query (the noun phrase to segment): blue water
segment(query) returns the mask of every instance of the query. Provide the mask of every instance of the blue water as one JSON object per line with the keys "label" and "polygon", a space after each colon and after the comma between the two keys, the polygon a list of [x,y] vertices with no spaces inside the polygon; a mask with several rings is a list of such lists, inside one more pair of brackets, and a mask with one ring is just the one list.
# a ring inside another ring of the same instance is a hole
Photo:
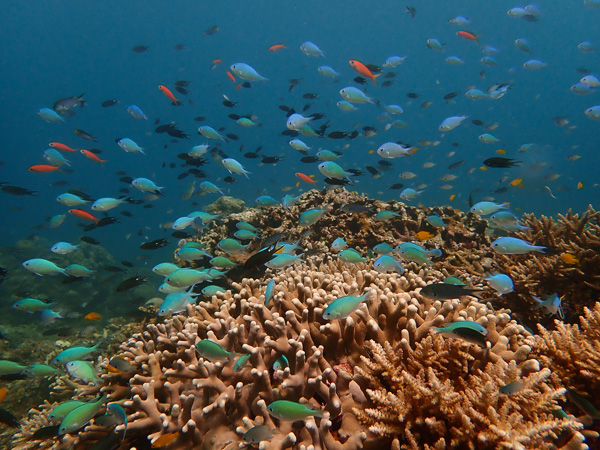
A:
{"label": "blue water", "polygon": [[[596,74],[600,72],[598,52],[581,53],[576,44],[589,40],[600,49],[599,9],[589,9],[580,0],[567,7],[560,0],[537,2],[542,12],[539,23],[508,17],[505,11],[517,5],[511,2],[434,1],[416,4],[416,17],[404,13],[404,3],[343,1],[255,2],[58,1],[3,2],[2,97],[0,180],[38,191],[37,197],[17,197],[1,194],[0,245],[5,246],[36,233],[52,241],[76,242],[82,233],[72,216],[58,229],[35,229],[50,217],[68,210],[54,199],[69,188],[81,189],[93,197],[119,197],[119,169],[134,177],[148,177],[166,189],[150,210],[134,204],[111,211],[122,222],[90,233],[120,258],[134,260],[139,254],[138,246],[145,240],[169,236],[158,227],[218,199],[215,194],[182,201],[181,193],[193,178],[176,179],[185,169],[176,155],[202,143],[216,145],[230,157],[238,159],[251,174],[249,179],[235,174],[236,184],[222,181],[229,173],[211,158],[203,169],[212,181],[251,206],[261,193],[280,199],[286,186],[294,196],[311,187],[303,183],[298,187],[295,172],[314,174],[320,188],[326,186],[315,164],[300,163],[302,155],[288,145],[289,138],[280,134],[285,128],[285,113],[277,107],[284,104],[300,112],[305,103],[314,103],[307,113],[324,112],[328,117],[315,122],[315,128],[329,120],[328,132],[376,127],[376,136],[346,140],[299,137],[312,146],[311,156],[320,148],[342,151],[342,145],[350,144],[339,164],[366,172],[350,188],[384,200],[397,199],[400,191],[388,188],[399,181],[409,187],[427,183],[424,194],[410,204],[438,205],[449,204],[467,211],[469,194],[475,189],[475,201],[491,196],[498,201],[510,201],[515,211],[554,214],[572,208],[578,212],[597,202],[598,133],[600,124],[585,116],[583,110],[600,103],[598,92],[579,97],[568,90],[583,75],[575,69],[583,67]],[[340,88],[354,84],[382,103],[402,105],[407,128],[386,130],[378,118],[384,110],[374,105],[359,105],[358,112],[346,113],[336,109]],[[78,154],[65,154],[73,163],[73,173],[29,173],[29,165],[44,163],[41,154],[53,140],[78,148],[101,148],[104,168]],[[403,65],[383,71],[397,74],[389,88],[353,83],[356,74],[348,65],[349,58],[380,65],[390,55],[408,56]],[[385,142],[398,140],[416,145],[420,140],[441,141],[438,146],[422,146],[415,155],[393,160],[393,168],[374,180],[365,169],[366,164],[380,169],[378,155],[370,152]],[[37,108],[51,107],[56,99],[85,93],[86,105],[63,123],[46,123],[36,115]],[[226,69],[235,62],[247,62],[270,81],[252,83],[251,89],[238,89],[226,76]],[[485,91],[493,83],[510,83],[509,92],[499,100],[470,101],[463,93],[472,86]],[[498,48],[495,67],[481,65],[481,47],[454,34],[461,28],[480,35],[480,43]],[[523,161],[522,168],[479,170],[483,160],[496,155],[501,147],[509,157]],[[209,125],[239,135],[239,140],[222,143],[205,139],[195,131],[199,125]],[[174,120],[192,139],[173,142],[167,135],[154,133],[156,118],[163,124]],[[183,101],[177,108],[156,88],[160,83],[173,90],[176,80],[190,80],[189,95],[174,94]],[[487,130],[471,123],[474,118],[499,127],[491,132],[501,141],[497,144],[482,144],[477,137]],[[122,152],[114,140],[128,136],[146,149],[147,156]],[[444,135],[437,130],[444,117],[468,115],[466,123]],[[228,115],[256,114],[261,127],[241,129]],[[275,166],[242,156],[260,146],[264,155],[285,157]],[[307,57],[298,48],[307,39],[317,44],[326,54],[325,58]],[[151,120],[134,120],[125,112],[128,104],[137,104]],[[315,69],[326,63],[342,74],[336,81],[322,76]],[[521,65],[532,57],[548,63],[539,71],[525,71]],[[528,38],[534,54],[524,54],[513,46],[516,38]],[[504,194],[489,193],[517,178],[523,178],[523,188],[512,187]],[[98,143],[85,142],[72,133],[78,127],[98,137]],[[440,190],[440,175],[457,174],[450,190]],[[426,48],[428,38],[436,38],[445,45],[443,53]],[[472,21],[462,28],[447,21],[458,14]],[[452,67],[443,60],[450,55],[460,56],[466,64]],[[223,94],[239,104],[234,109],[222,106]],[[409,170],[419,176],[410,180],[398,179],[398,174]],[[288,48],[272,54],[266,48],[284,42]],[[303,79],[293,92],[288,92],[288,79]],[[559,128],[551,118],[565,116],[570,123]],[[102,108],[99,104],[110,98],[120,100],[116,106]],[[71,185],[57,189],[50,184],[59,180],[68,180]],[[460,93],[451,104],[442,99],[449,92]],[[131,52],[136,44],[150,47],[142,54]],[[451,172],[447,166],[461,159],[467,162]],[[525,153],[516,151],[524,143],[537,144]],[[216,24],[220,31],[204,37],[203,32]],[[121,208],[133,212],[133,219],[119,215]],[[302,98],[306,92],[319,94],[315,101]],[[209,70],[213,59],[224,60],[215,70]],[[437,164],[428,170],[421,167],[426,160]],[[577,162],[565,159],[574,153],[582,156]],[[132,189],[131,198],[141,199],[144,195]],[[425,100],[433,103],[428,109],[419,108]],[[192,119],[198,115],[207,118],[202,124]],[[544,179],[551,174],[561,175],[554,181]],[[417,99],[406,98],[411,91],[420,95]],[[186,46],[181,52],[173,49],[178,43]],[[159,254],[168,259],[171,250]]]}

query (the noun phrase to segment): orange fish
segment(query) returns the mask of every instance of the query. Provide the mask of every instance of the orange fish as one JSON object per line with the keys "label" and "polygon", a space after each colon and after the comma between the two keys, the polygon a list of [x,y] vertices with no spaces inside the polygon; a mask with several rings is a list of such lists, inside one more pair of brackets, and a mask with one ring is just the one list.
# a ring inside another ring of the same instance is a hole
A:
{"label": "orange fish", "polygon": [[222,59],[214,59],[210,68],[211,71],[216,69],[222,62]]}
{"label": "orange fish", "polygon": [[159,85],[158,87],[160,91],[176,105],[180,104],[180,100],[176,99],[173,93],[166,87],[162,85]]}
{"label": "orange fish", "polygon": [[584,187],[584,184],[582,182],[578,182],[577,185],[577,189],[580,189]]}
{"label": "orange fish", "polygon": [[461,30],[456,33],[458,36],[463,38],[467,40],[472,40],[477,42],[478,44],[478,39],[480,35],[477,35],[477,36],[472,33],[467,31]]}
{"label": "orange fish", "polygon": [[309,176],[303,173],[298,172],[294,174],[301,180],[308,183],[312,184],[316,184],[316,181],[314,180]]}
{"label": "orange fish", "polygon": [[74,152],[77,150],[64,144],[57,142],[50,142],[49,145],[49,147],[59,150],[63,151]]}
{"label": "orange fish", "polygon": [[449,201],[453,201],[456,197],[456,194],[452,194],[449,198]]}
{"label": "orange fish", "polygon": [[275,44],[268,48],[268,51],[271,52],[275,52],[283,49],[286,48],[285,44]]}
{"label": "orange fish", "polygon": [[497,150],[496,151],[497,154],[505,155],[507,154],[506,150],[502,149],[499,149]]}
{"label": "orange fish", "polygon": [[4,387],[0,388],[0,403],[1,403],[6,394],[8,389],[7,388],[5,385]]}
{"label": "orange fish", "polygon": [[60,167],[44,164],[40,164],[36,165],[33,165],[27,169],[31,172],[42,173],[46,173],[55,171],[59,171]]}
{"label": "orange fish", "polygon": [[513,180],[508,184],[513,187],[517,187],[523,188],[523,180],[522,178],[518,178]]}
{"label": "orange fish", "polygon": [[81,149],[80,152],[82,154],[91,160],[99,163],[102,165],[107,160],[103,160],[99,158],[96,154],[90,151],[83,149]]}
{"label": "orange fish", "polygon": [[573,255],[569,253],[564,253],[559,256],[562,261],[566,264],[574,265],[579,264],[579,259]]}
{"label": "orange fish", "polygon": [[114,367],[109,364],[107,367],[107,371],[110,373],[118,374],[124,372],[120,370],[119,369]]}
{"label": "orange fish", "polygon": [[170,444],[176,440],[180,433],[179,432],[175,432],[173,433],[167,433],[162,435],[152,443],[152,448],[161,448],[166,446]]}
{"label": "orange fish", "polygon": [[359,61],[355,60],[350,60],[349,63],[350,67],[352,68],[359,73],[359,74],[363,76],[371,79],[375,85],[377,85],[376,80],[377,77],[381,75],[381,74],[374,75],[369,68]]}
{"label": "orange fish", "polygon": [[433,238],[435,235],[429,232],[425,231],[419,231],[415,236],[417,239],[422,240],[427,240]]}
{"label": "orange fish", "polygon": [[100,219],[97,218],[90,213],[86,211],[79,209],[71,209],[67,211],[72,215],[78,218],[85,220],[93,221],[97,223]]}
{"label": "orange fish", "polygon": [[93,312],[91,312],[84,317],[85,320],[92,321],[98,320],[102,318],[102,317],[99,313]]}
{"label": "orange fish", "polygon": [[235,77],[231,74],[232,73],[228,71],[226,72],[229,79],[234,83],[236,82],[236,81]]}

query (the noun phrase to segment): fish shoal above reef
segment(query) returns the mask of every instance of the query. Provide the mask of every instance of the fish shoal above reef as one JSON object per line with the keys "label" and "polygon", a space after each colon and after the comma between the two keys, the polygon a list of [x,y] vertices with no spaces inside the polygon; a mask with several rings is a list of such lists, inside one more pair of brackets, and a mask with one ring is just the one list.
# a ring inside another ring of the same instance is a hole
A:
{"label": "fish shoal above reef", "polygon": [[[424,286],[458,274],[473,285],[480,284],[485,272],[508,262],[491,250],[485,219],[450,208],[414,208],[398,202],[382,203],[343,190],[334,192],[308,191],[296,206],[244,211],[226,218],[197,239],[209,248],[234,233],[237,221],[245,220],[270,235],[286,229],[285,240],[302,239],[302,248],[313,253],[286,269],[264,271],[255,277],[241,273],[230,280],[230,289],[186,306],[186,311],[165,319],[156,319],[121,344],[119,355],[134,367],[129,373],[104,373],[98,386],[70,385],[80,398],[108,394],[110,402],[121,402],[129,417],[125,446],[146,446],[164,436],[172,439],[168,448],[222,448],[242,442],[243,434],[258,424],[278,431],[269,439],[272,449],[316,445],[334,449],[393,448],[468,448],[482,442],[484,449],[519,443],[520,448],[557,448],[556,436],[573,448],[595,435],[574,418],[557,419],[551,414],[565,395],[565,386],[554,376],[553,353],[547,349],[538,361],[540,340],[525,329],[489,290],[485,299],[466,298],[441,301],[429,299],[419,293]],[[429,245],[443,249],[443,257],[431,265],[404,262],[404,275],[376,272],[371,263],[345,264],[328,250],[333,240],[341,236],[362,253],[383,241],[394,244],[408,240],[421,230],[436,232]],[[303,403],[310,409],[323,411],[324,418],[306,418],[304,427],[294,427],[292,422],[274,419],[266,408],[274,401],[283,399]],[[486,330],[486,347],[434,333],[432,329],[462,320],[474,321]],[[364,294],[368,289],[374,293],[345,319],[324,320],[323,310],[338,297]],[[204,338],[215,342],[232,355],[250,355],[247,363],[236,371],[233,361],[210,362],[197,354],[196,343]],[[93,423],[80,433],[61,437],[58,448],[87,447],[111,434],[111,429]],[[27,439],[47,422],[47,409],[34,410],[12,442],[15,449],[31,448]],[[310,237],[297,222],[301,212],[330,205],[331,209],[311,229]],[[386,222],[373,222],[374,210],[395,210],[399,215]],[[433,213],[441,217],[449,226],[437,231],[427,225],[426,218]],[[499,394],[500,388],[518,379],[524,386],[513,396]],[[531,286],[515,276],[515,298],[527,295]],[[546,237],[538,243],[560,248],[563,244],[558,236]],[[556,258],[556,255],[517,255],[513,259],[521,262],[536,258]],[[273,279],[275,294],[265,307],[266,284]],[[362,204],[366,211],[343,212],[343,204]],[[587,387],[592,400],[600,391],[597,380]],[[598,216],[593,210],[587,214],[587,223],[597,227]],[[546,347],[555,339],[566,338],[545,332]],[[283,355],[289,367],[272,369]],[[107,369],[107,358],[99,367]]]}

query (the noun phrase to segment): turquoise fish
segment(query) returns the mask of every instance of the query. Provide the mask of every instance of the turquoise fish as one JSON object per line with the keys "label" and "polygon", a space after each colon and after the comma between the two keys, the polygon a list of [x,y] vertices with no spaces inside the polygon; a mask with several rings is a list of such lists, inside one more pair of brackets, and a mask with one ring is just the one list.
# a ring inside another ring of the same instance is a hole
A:
{"label": "turquoise fish", "polygon": [[442,328],[435,327],[431,327],[432,330],[446,337],[455,338],[459,338],[471,343],[486,347],[486,338],[488,331],[483,326],[476,322],[465,320],[451,323]]}
{"label": "turquoise fish", "polygon": [[340,319],[348,317],[354,311],[359,308],[360,304],[368,300],[371,290],[365,292],[362,296],[346,296],[340,297],[328,305],[323,314],[324,320]]}
{"label": "turquoise fish", "polygon": [[267,408],[270,415],[280,420],[292,421],[303,420],[311,416],[323,418],[324,414],[324,411],[311,409],[302,404],[295,402],[284,400],[278,400],[271,403]]}

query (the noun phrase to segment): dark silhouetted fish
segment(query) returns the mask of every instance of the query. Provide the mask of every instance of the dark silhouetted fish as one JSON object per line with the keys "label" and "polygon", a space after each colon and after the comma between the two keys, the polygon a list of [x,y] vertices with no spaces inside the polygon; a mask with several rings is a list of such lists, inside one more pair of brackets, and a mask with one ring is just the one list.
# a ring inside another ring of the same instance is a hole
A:
{"label": "dark silhouetted fish", "polygon": [[81,129],[74,129],[74,133],[79,137],[84,140],[93,141],[97,141],[97,138],[94,137],[89,133]]}
{"label": "dark silhouetted fish", "polygon": [[413,99],[415,99],[419,97],[419,94],[415,93],[410,93],[406,94],[407,97]]}
{"label": "dark silhouetted fish", "polygon": [[24,188],[17,186],[5,184],[0,187],[0,189],[5,193],[11,195],[19,196],[23,196],[28,195],[35,196],[37,195],[37,191],[35,191]]}
{"label": "dark silhouetted fish", "polygon": [[302,95],[303,98],[308,99],[314,99],[318,98],[318,94],[312,93],[306,93]]}
{"label": "dark silhouetted fish", "polygon": [[101,106],[104,107],[108,107],[113,106],[119,103],[119,101],[115,99],[110,99],[102,102]]}
{"label": "dark silhouetted fish", "polygon": [[220,30],[218,26],[216,25],[213,26],[204,31],[204,36],[214,35],[215,34]]}
{"label": "dark silhouetted fish", "polygon": [[97,245],[102,246],[102,244],[97,240],[89,236],[85,235],[84,235],[80,237],[80,240],[86,243],[93,245]]}
{"label": "dark silhouetted fish", "polygon": [[521,161],[517,161],[513,159],[509,158],[496,157],[492,157],[487,159],[483,161],[483,164],[488,167],[495,168],[499,168],[520,167]]}
{"label": "dark silhouetted fish", "polygon": [[13,414],[8,411],[4,409],[0,408],[0,423],[2,423],[10,427],[16,428],[20,427],[20,424],[18,420]]}
{"label": "dark silhouetted fish", "polygon": [[140,245],[140,249],[145,250],[155,250],[166,246],[170,243],[167,239],[161,238],[162,239],[157,239],[152,241],[146,242]]}
{"label": "dark silhouetted fish", "polygon": [[127,279],[122,282],[117,286],[116,291],[119,292],[125,292],[130,290],[148,281],[148,277],[142,277],[138,275]]}
{"label": "dark silhouetted fish", "polygon": [[133,47],[132,50],[135,53],[139,54],[144,52],[148,50],[149,48],[148,46],[140,45]]}
{"label": "dark silhouetted fish", "polygon": [[58,431],[61,425],[51,425],[40,428],[34,432],[30,439],[31,440],[43,440],[50,439],[54,438],[58,436]]}
{"label": "dark silhouetted fish", "polygon": [[388,189],[394,190],[398,190],[404,188],[404,185],[401,183],[397,183],[388,187]]}

